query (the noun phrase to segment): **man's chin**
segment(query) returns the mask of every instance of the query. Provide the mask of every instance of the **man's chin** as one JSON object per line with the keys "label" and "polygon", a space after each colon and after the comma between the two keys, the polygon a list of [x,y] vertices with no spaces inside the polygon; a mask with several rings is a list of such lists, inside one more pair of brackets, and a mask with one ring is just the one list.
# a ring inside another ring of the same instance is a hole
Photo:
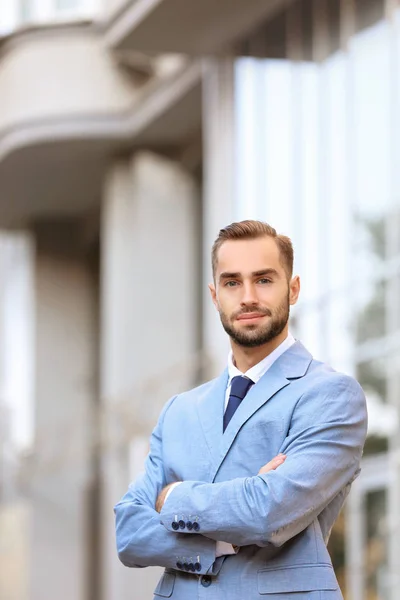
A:
{"label": "man's chin", "polygon": [[265,324],[254,322],[255,323],[248,322],[250,323],[244,323],[238,322],[241,324],[231,327],[239,335],[246,335],[246,333],[250,333],[254,335],[258,335],[262,336],[268,333],[265,329]]}
{"label": "man's chin", "polygon": [[262,346],[267,343],[265,339],[253,338],[245,338],[241,337],[243,338],[232,338],[235,343],[239,346],[243,347],[244,348],[257,348]]}
{"label": "man's chin", "polygon": [[267,342],[269,337],[267,332],[263,332],[258,326],[254,325],[247,325],[239,330],[233,330],[235,335],[231,335],[234,342],[241,346],[250,348],[255,347],[261,346]]}

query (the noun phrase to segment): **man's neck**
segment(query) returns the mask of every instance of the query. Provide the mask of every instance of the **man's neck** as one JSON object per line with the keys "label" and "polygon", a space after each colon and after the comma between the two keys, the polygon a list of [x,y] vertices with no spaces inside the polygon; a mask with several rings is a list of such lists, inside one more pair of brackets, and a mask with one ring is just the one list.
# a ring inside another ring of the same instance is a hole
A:
{"label": "man's neck", "polygon": [[287,339],[288,335],[288,328],[285,328],[280,335],[269,342],[261,346],[252,348],[248,348],[238,345],[231,339],[231,345],[233,356],[233,361],[238,370],[244,373],[246,372],[260,362],[269,355]]}

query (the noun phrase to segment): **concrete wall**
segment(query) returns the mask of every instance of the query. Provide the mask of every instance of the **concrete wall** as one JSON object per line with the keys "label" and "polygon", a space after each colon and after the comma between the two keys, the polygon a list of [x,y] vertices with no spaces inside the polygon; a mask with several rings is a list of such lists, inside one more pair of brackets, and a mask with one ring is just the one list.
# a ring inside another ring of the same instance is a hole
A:
{"label": "concrete wall", "polygon": [[29,569],[27,535],[27,531],[29,527],[29,506],[23,502],[15,502],[12,504],[0,504],[0,597],[3,600],[28,600],[28,575]]}
{"label": "concrete wall", "polygon": [[32,514],[30,548],[30,600],[87,600],[88,553],[87,524],[88,511],[87,494],[90,484],[90,468],[95,396],[95,382],[97,350],[95,344],[96,318],[93,276],[80,247],[76,224],[63,224],[51,223],[37,230],[36,279],[36,358],[35,455],[29,470]]}
{"label": "concrete wall", "polygon": [[172,394],[192,386],[196,377],[197,351],[199,344],[199,320],[198,265],[196,219],[198,198],[196,188],[189,175],[172,161],[149,153],[139,153],[130,160],[120,162],[111,169],[106,187],[102,225],[102,312],[101,393],[107,433],[107,446],[103,458],[103,511],[101,521],[104,528],[103,540],[104,562],[103,600],[151,599],[160,569],[129,570],[119,563],[116,554],[112,507],[126,491],[129,483],[143,466],[144,455],[147,450],[147,439],[163,405]]}
{"label": "concrete wall", "polygon": [[42,30],[15,36],[4,46],[0,55],[0,134],[3,129],[34,119],[80,115],[84,114],[91,115],[117,112],[129,107],[135,98],[132,82],[118,70],[112,56],[105,48],[100,37],[92,29],[76,26],[58,30]]}
{"label": "concrete wall", "polygon": [[206,372],[209,377],[215,377],[225,366],[229,346],[227,337],[220,323],[219,316],[212,303],[206,284],[212,281],[211,260],[211,249],[220,229],[232,222],[235,217],[235,180],[236,176],[235,153],[234,79],[234,61],[230,58],[208,60],[204,65],[203,94],[204,160],[203,232],[203,260],[205,281],[203,287],[204,309],[204,318],[203,341],[208,367]]}
{"label": "concrete wall", "polygon": [[126,0],[99,0],[100,5],[102,14],[104,18],[112,17],[116,13],[127,4]]}

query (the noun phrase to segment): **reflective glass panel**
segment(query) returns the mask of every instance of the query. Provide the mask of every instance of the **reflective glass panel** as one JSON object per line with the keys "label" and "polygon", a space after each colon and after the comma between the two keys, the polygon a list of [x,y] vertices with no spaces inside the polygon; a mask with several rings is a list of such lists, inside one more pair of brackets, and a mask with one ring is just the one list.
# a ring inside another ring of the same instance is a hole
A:
{"label": "reflective glass panel", "polygon": [[366,600],[389,600],[388,573],[388,563],[387,550],[388,546],[387,533],[387,494],[386,490],[378,490],[367,493],[365,500],[365,513],[366,543],[364,560],[365,562],[365,576]]}

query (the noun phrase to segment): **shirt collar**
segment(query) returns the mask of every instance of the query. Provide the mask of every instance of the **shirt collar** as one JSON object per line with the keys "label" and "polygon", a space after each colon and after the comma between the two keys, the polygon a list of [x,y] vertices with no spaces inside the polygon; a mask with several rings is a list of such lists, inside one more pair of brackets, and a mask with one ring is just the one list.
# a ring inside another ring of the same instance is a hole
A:
{"label": "shirt collar", "polygon": [[289,333],[287,338],[270,354],[261,361],[252,367],[247,372],[243,373],[233,364],[233,354],[231,350],[228,359],[228,373],[229,377],[228,382],[229,387],[233,377],[238,376],[242,376],[244,375],[249,378],[255,383],[257,383],[261,377],[265,374],[275,361],[296,342],[295,338]]}

